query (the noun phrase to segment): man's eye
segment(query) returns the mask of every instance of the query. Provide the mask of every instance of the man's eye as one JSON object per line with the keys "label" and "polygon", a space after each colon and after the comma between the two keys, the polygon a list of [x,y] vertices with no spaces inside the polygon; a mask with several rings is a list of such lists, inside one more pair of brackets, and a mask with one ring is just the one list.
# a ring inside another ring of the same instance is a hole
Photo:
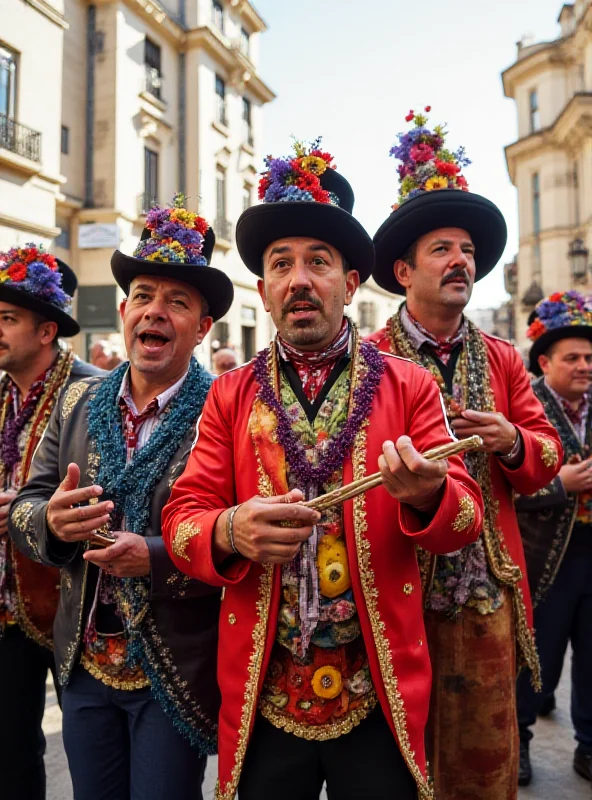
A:
{"label": "man's eye", "polygon": [[289,262],[286,260],[279,260],[274,264],[274,268],[284,268],[288,266],[289,266]]}
{"label": "man's eye", "polygon": [[315,266],[322,266],[326,264],[326,261],[321,257],[316,257],[312,260],[312,264]]}
{"label": "man's eye", "polygon": [[176,305],[185,308],[187,308],[186,304],[181,300],[176,299],[178,300],[172,300],[173,305]]}
{"label": "man's eye", "polygon": [[143,300],[147,298],[148,296],[147,294],[143,293],[137,293],[134,298],[134,299],[139,300]]}

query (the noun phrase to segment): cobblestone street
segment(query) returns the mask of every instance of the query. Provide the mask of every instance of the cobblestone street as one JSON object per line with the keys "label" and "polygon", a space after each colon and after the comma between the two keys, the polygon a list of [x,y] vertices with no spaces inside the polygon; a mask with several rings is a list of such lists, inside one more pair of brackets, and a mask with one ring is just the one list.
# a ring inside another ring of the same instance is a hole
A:
{"label": "cobblestone street", "polygon": [[[584,800],[592,797],[592,790],[589,784],[574,773],[571,765],[574,745],[569,714],[569,676],[566,668],[558,695],[558,707],[551,719],[538,721],[535,730],[535,737],[531,746],[534,776],[532,785],[519,793],[520,800]],[[72,791],[61,739],[61,715],[52,689],[48,694],[48,703],[44,724],[48,744],[46,762],[48,778],[48,800],[72,800]],[[215,759],[210,759],[205,785],[204,800],[213,800],[216,766]],[[360,798],[360,800],[373,800],[370,798]]]}

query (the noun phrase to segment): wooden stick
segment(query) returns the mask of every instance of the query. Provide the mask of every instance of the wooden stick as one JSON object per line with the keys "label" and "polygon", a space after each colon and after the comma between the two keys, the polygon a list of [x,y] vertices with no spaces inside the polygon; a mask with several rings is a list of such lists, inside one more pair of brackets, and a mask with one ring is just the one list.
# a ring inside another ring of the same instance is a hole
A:
{"label": "wooden stick", "polygon": [[[303,503],[307,507],[320,511],[344,502],[383,483],[382,473],[377,472],[332,491],[326,494]],[[465,439],[456,441],[430,449],[421,455],[427,460],[432,461],[445,459],[457,454],[478,448],[483,444],[482,438],[476,435]]]}

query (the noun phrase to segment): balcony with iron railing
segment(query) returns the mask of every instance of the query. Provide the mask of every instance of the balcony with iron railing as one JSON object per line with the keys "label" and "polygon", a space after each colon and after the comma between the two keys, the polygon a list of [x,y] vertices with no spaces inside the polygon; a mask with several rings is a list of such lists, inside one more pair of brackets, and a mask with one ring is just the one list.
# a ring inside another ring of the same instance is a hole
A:
{"label": "balcony with iron railing", "polygon": [[217,217],[214,221],[213,228],[217,239],[226,242],[231,242],[232,238],[232,223],[224,217]]}
{"label": "balcony with iron railing", "polygon": [[0,113],[0,148],[7,150],[21,157],[35,162],[40,163],[41,159],[41,133],[17,122],[6,114]]}

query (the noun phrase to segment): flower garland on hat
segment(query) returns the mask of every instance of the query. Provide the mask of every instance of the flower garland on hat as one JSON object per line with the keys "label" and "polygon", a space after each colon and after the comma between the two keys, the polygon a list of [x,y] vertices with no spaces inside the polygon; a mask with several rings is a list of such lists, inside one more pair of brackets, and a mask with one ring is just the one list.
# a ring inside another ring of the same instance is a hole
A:
{"label": "flower garland on hat", "polygon": [[211,225],[201,216],[185,209],[186,197],[181,193],[177,193],[173,198],[172,207],[153,206],[147,214],[146,226],[151,232],[150,238],[141,240],[135,248],[134,257],[150,261],[169,262],[206,266],[208,261],[202,254],[205,235]]}
{"label": "flower garland on hat", "polygon": [[537,304],[535,311],[537,316],[530,325],[527,331],[527,337],[534,342],[544,334],[555,329],[573,326],[583,326],[592,327],[592,303],[577,291],[573,290],[564,293],[556,292]]}
{"label": "flower garland on hat", "polygon": [[29,294],[44,302],[50,303],[63,311],[69,311],[72,299],[62,288],[62,278],[57,261],[54,256],[44,250],[43,246],[29,243],[22,247],[14,247],[4,253],[0,253],[0,285],[10,287]]}
{"label": "flower garland on hat", "polygon": [[335,194],[324,189],[319,179],[327,169],[334,169],[333,156],[321,149],[321,137],[307,145],[295,139],[293,147],[295,155],[275,158],[270,155],[265,158],[266,170],[259,181],[258,197],[265,202],[315,202],[339,205],[339,200]]}
{"label": "flower garland on hat", "polygon": [[[455,152],[445,148],[445,140],[447,133],[443,125],[436,125],[432,131],[426,127],[428,118],[425,114],[412,111],[404,118],[408,122],[413,122],[414,126],[409,132],[397,134],[398,143],[392,147],[389,154],[402,162],[398,167],[400,186],[398,201],[393,207],[394,211],[402,204],[423,192],[444,189],[455,189],[468,191],[468,184],[464,176],[460,174],[463,167],[468,166],[471,162],[466,156],[464,147],[460,147]],[[425,112],[431,111],[431,106],[425,106]]]}

